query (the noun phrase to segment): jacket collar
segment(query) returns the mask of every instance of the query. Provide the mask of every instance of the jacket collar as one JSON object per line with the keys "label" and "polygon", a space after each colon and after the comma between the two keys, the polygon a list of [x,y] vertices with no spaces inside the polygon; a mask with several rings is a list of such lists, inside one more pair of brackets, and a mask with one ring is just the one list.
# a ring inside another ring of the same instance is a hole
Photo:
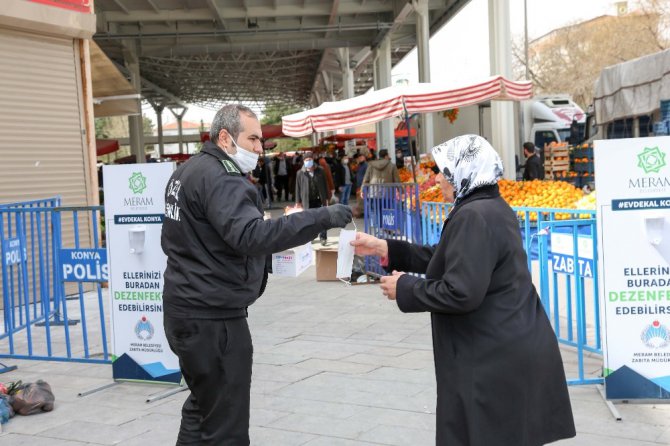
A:
{"label": "jacket collar", "polygon": [[500,197],[499,187],[496,183],[495,185],[485,186],[476,189],[464,198],[453,208],[448,217],[448,219],[451,219],[457,211],[465,205],[474,201],[484,199],[488,199]]}
{"label": "jacket collar", "polygon": [[214,156],[221,163],[228,174],[244,176],[236,163],[230,158],[228,154],[215,144],[210,141],[206,141],[201,149],[201,153],[205,153],[209,155]]}
{"label": "jacket collar", "polygon": [[203,152],[213,156],[220,160],[231,160],[229,156],[219,147],[211,141],[206,141],[203,145],[201,152]]}

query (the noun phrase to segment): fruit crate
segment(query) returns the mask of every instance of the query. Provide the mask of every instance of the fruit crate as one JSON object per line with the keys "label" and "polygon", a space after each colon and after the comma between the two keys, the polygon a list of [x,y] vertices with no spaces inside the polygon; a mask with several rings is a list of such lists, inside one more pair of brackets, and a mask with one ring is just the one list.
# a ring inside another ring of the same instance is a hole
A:
{"label": "fruit crate", "polygon": [[670,120],[670,100],[661,100],[660,103],[661,120]]}
{"label": "fruit crate", "polygon": [[594,171],[594,165],[593,161],[588,161],[590,162],[575,163],[574,166],[574,171],[577,172],[584,172],[593,173]]}
{"label": "fruit crate", "polygon": [[570,168],[569,147],[564,143],[552,143],[544,146],[544,159],[545,179],[560,179],[563,172],[567,172]]}
{"label": "fruit crate", "polygon": [[573,148],[571,155],[574,158],[593,158],[593,147],[591,146],[583,145],[585,146],[577,147]]}

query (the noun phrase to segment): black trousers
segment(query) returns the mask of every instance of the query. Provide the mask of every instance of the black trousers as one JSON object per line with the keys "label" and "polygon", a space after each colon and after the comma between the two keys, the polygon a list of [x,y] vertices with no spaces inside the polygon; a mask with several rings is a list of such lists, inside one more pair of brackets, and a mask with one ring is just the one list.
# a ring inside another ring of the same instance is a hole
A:
{"label": "black trousers", "polygon": [[289,180],[288,175],[277,175],[275,178],[275,186],[277,190],[277,201],[281,201],[282,193],[284,193],[285,201],[289,201]]}
{"label": "black trousers", "polygon": [[[318,208],[322,207],[323,205],[321,200],[311,200],[310,198],[309,205],[309,209]],[[327,230],[323,230],[323,231],[319,233],[319,236],[320,240],[326,240],[327,238]]]}
{"label": "black trousers", "polygon": [[179,364],[184,378],[191,392],[182,408],[182,416],[177,445],[192,445],[245,446],[249,445],[250,390],[251,381],[253,346],[246,317],[230,319],[187,319],[164,316],[164,321],[166,336],[171,349],[179,357]]}

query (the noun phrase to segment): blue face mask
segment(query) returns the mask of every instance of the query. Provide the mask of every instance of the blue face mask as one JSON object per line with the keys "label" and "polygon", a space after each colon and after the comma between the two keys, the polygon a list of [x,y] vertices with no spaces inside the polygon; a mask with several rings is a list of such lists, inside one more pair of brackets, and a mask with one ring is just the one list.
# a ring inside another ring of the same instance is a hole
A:
{"label": "blue face mask", "polygon": [[306,160],[304,163],[304,164],[307,169],[311,169],[313,166],[313,160]]}

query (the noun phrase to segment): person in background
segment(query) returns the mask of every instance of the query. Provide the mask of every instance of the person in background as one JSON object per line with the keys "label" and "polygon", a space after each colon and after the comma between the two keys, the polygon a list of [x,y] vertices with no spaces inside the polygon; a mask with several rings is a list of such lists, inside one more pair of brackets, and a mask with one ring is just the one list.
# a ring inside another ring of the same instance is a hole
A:
{"label": "person in background", "polygon": [[353,175],[349,161],[349,157],[345,155],[341,157],[340,163],[337,166],[336,182],[339,186],[340,196],[340,204],[348,205],[353,183]]}
{"label": "person in background", "polygon": [[[533,284],[519,231],[516,214],[502,198],[497,183],[503,174],[502,161],[491,145],[479,135],[463,135],[450,140],[431,150],[440,172],[436,178],[446,201],[455,203],[445,222],[439,244],[432,246],[415,245],[401,240],[384,240],[365,233],[357,233],[356,240],[351,242],[357,255],[373,255],[381,257],[381,264],[392,274],[381,278],[382,293],[389,299],[395,300],[402,313],[430,312],[437,386],[436,445],[483,446],[538,446],[576,435],[564,370],[556,336]],[[404,272],[426,274],[424,278]]]}
{"label": "person in background", "polygon": [[362,193],[363,179],[365,175],[368,165],[365,154],[364,154],[357,150],[358,154],[356,158],[357,161],[355,175],[355,184],[357,201],[356,205],[354,209],[354,213],[356,217],[360,217],[364,215],[364,203],[362,197]]}
{"label": "person in background", "polygon": [[543,180],[544,178],[544,170],[540,158],[537,154],[534,144],[531,142],[525,142],[523,145],[523,149],[526,160],[524,168],[523,180],[536,180],[534,179]]}
{"label": "person in background", "polygon": [[239,104],[230,104],[221,108],[214,117],[210,132],[210,140],[204,143],[202,150],[176,169],[169,180],[165,192],[166,211],[161,234],[161,246],[168,259],[164,279],[163,301],[165,334],[171,350],[177,355],[181,372],[190,392],[183,406],[177,445],[249,446],[250,388],[251,384],[253,347],[247,319],[248,309],[263,293],[268,277],[268,260],[271,254],[307,243],[321,232],[334,227],[343,227],[351,221],[351,209],[346,206],[336,205],[321,209],[310,209],[281,218],[265,220],[261,199],[255,186],[245,177],[256,165],[262,151],[260,122],[252,110]]}
{"label": "person in background", "polygon": [[395,164],[391,162],[386,148],[379,151],[380,160],[371,161],[364,175],[363,184],[378,184],[401,183],[398,170]]}
{"label": "person in background", "polygon": [[575,146],[581,142],[579,124],[576,117],[573,117],[570,127],[570,131],[569,142],[571,145]]}
{"label": "person in background", "polygon": [[303,156],[299,153],[295,153],[291,160],[290,164],[289,175],[289,188],[291,201],[296,201],[295,193],[295,189],[297,172],[303,167]]}
{"label": "person in background", "polygon": [[356,184],[357,191],[360,193],[366,171],[368,167],[367,161],[365,155],[360,152],[357,156]]}
{"label": "person in background", "polygon": [[327,188],[328,192],[327,197],[329,203],[335,191],[335,183],[332,171],[330,166],[325,156],[321,153],[317,155],[317,160],[318,164],[323,170],[325,176]]}
{"label": "person in background", "polygon": [[[311,152],[305,152],[304,157],[303,168],[297,173],[296,180],[296,205],[300,205],[305,209],[313,209],[328,205],[328,191],[325,174],[323,169],[315,163],[314,158]],[[319,235],[321,244],[325,246],[327,243],[327,231],[324,229]]]}
{"label": "person in background", "polygon": [[396,167],[399,169],[404,168],[404,158],[403,153],[401,149],[397,149],[396,152]]}
{"label": "person in background", "polygon": [[273,168],[273,172],[275,180],[275,187],[277,190],[277,201],[282,201],[282,195],[284,195],[284,200],[289,202],[289,173],[291,169],[289,160],[287,160],[284,153],[279,153],[275,159]]}

